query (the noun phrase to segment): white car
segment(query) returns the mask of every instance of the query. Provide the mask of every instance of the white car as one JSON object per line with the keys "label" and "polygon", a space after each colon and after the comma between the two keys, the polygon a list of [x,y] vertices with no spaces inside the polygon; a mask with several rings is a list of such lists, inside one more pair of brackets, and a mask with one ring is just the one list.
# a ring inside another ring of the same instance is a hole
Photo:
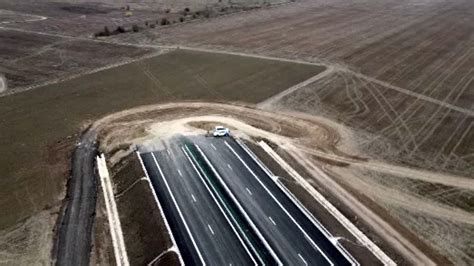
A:
{"label": "white car", "polygon": [[219,137],[228,136],[230,132],[229,129],[222,126],[216,126],[213,132],[213,136],[215,137]]}

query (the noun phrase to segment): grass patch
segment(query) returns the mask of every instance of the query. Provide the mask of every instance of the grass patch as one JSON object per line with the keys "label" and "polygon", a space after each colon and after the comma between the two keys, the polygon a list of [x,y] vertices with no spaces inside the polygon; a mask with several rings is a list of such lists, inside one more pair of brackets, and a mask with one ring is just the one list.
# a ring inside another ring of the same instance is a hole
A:
{"label": "grass patch", "polygon": [[60,194],[64,189],[65,172],[57,170],[70,162],[66,154],[59,159],[54,155],[72,147],[73,143],[59,150],[47,147],[56,147],[58,142],[68,137],[73,140],[81,127],[98,118],[110,113],[141,105],[186,100],[225,101],[237,101],[249,103],[257,103],[324,70],[323,67],[228,55],[179,50],[167,54],[76,78],[71,80],[0,98],[0,153],[3,157],[0,161],[0,194],[7,195],[0,199],[0,208],[2,215],[0,222],[0,230],[5,228],[59,200]]}

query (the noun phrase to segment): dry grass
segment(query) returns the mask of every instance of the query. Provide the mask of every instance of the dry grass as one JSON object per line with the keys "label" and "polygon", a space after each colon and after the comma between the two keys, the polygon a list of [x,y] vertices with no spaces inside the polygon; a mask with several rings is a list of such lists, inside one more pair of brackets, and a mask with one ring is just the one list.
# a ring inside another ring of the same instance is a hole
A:
{"label": "dry grass", "polygon": [[[0,190],[10,196],[0,199],[0,207],[3,216],[0,222],[1,230],[36,212],[52,202],[58,201],[58,194],[64,189],[65,179],[68,175],[69,153],[74,146],[75,134],[85,125],[106,114],[141,105],[171,101],[184,100],[243,101],[250,103],[256,103],[272,95],[321,71],[321,67],[217,54],[177,51],[149,59],[91,74],[63,82],[0,98],[0,154],[9,154],[0,160],[0,167],[3,177],[0,181]],[[68,142],[61,142],[63,138],[68,138]]]}

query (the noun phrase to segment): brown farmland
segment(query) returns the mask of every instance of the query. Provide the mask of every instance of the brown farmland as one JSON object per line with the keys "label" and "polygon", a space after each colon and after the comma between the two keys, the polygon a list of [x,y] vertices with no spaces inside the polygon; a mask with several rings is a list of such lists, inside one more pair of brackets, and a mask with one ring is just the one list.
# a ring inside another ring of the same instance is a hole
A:
{"label": "brown farmland", "polygon": [[141,105],[173,101],[206,99],[216,101],[227,101],[256,103],[322,71],[324,67],[235,56],[179,50],[151,58],[28,91],[0,98],[0,154],[7,154],[0,162],[0,167],[3,177],[0,181],[1,192],[9,193],[14,196],[1,198],[0,208],[4,214],[0,223],[0,231],[58,202],[69,167],[69,152],[74,147],[75,135],[85,125],[106,114]]}
{"label": "brown farmland", "polygon": [[22,32],[14,30],[5,30],[0,28],[0,60],[2,63],[0,67],[0,72],[6,76],[7,82],[9,87],[15,90],[25,89],[30,86],[36,86],[59,78],[63,78],[93,70],[102,67],[117,63],[125,62],[144,55],[153,50],[128,46],[100,43],[89,40],[85,40],[32,33]]}
{"label": "brown farmland", "polygon": [[474,117],[469,113],[463,113],[446,106],[426,101],[374,83],[341,72],[329,75],[306,87],[284,97],[277,104],[280,108],[298,111],[316,115],[325,115],[360,130],[361,139],[358,144],[361,148],[373,156],[424,168],[456,172],[468,176],[472,173],[474,162],[474,130],[472,126],[474,122]]}
{"label": "brown farmland", "polygon": [[187,25],[176,29],[162,29],[154,34],[147,34],[140,38],[136,36],[118,36],[119,39],[130,42],[147,42],[151,44],[177,44],[217,48],[325,62],[343,69],[349,69],[398,87],[467,109],[472,109],[474,100],[473,90],[474,40],[474,24],[472,20],[474,13],[474,2],[467,0],[451,1],[370,1],[337,1],[328,3],[324,1],[303,1],[289,6],[279,7]]}
{"label": "brown farmland", "polygon": [[[374,1],[300,1],[284,7],[279,7],[187,25],[176,29],[163,29],[154,34],[138,37],[120,36],[115,39],[127,42],[142,42],[152,44],[173,44],[284,57],[324,63],[330,70],[313,83],[262,106],[274,110],[298,111],[307,114],[331,118],[355,129],[353,142],[372,158],[384,159],[391,162],[433,170],[432,175],[436,172],[447,172],[471,178],[474,174],[474,3],[468,0],[412,1]],[[431,183],[413,184],[400,174],[390,180],[378,178],[379,173],[368,171],[359,174],[354,170],[349,171],[325,164],[336,172],[342,172],[340,181],[368,195],[401,222],[457,264],[472,264],[472,223],[473,191]],[[448,216],[459,213],[471,218],[454,221]],[[407,197],[413,201],[407,204]]]}
{"label": "brown farmland", "polygon": [[[0,209],[7,214],[0,224],[0,229],[14,230],[0,241],[9,253],[8,261],[15,261],[19,256],[13,252],[22,231],[28,232],[27,241],[33,239],[26,250],[32,259],[49,257],[40,246],[40,239],[50,239],[50,226],[46,223],[52,205],[57,207],[67,171],[68,155],[73,146],[74,136],[63,142],[64,137],[73,135],[82,126],[107,113],[143,104],[189,99],[259,103],[268,110],[292,112],[297,115],[321,116],[339,122],[352,129],[341,142],[351,142],[355,157],[364,157],[369,168],[353,162],[338,164],[319,159],[308,151],[306,155],[352,193],[372,200],[375,212],[383,206],[387,221],[395,219],[456,264],[474,265],[473,243],[474,199],[471,183],[474,172],[474,2],[469,0],[333,0],[308,0],[169,27],[159,27],[130,34],[123,34],[94,41],[84,39],[97,29],[116,21],[127,24],[138,23],[161,14],[162,10],[146,10],[137,6],[133,17],[125,18],[119,4],[115,5],[74,3],[61,5],[47,0],[14,2],[7,0],[0,0],[0,8],[15,11],[0,12],[0,44],[1,74],[5,72],[10,87],[26,86],[78,72],[87,71],[125,59],[138,57],[155,49],[142,47],[149,45],[160,51],[160,45],[176,45],[281,57],[321,63],[328,68],[312,83],[275,98],[267,98],[319,72],[321,68],[309,69],[300,65],[279,65],[274,62],[224,55],[209,55],[182,51],[142,61],[11,96],[0,98],[0,129],[0,141],[2,154],[9,154],[0,164],[8,178],[0,179],[2,190],[14,195],[0,200]],[[14,18],[28,20],[32,11],[48,19],[25,23],[4,24]],[[319,157],[325,150],[314,150]],[[454,181],[463,179],[464,187]],[[129,45],[117,45],[105,42],[116,42]]]}

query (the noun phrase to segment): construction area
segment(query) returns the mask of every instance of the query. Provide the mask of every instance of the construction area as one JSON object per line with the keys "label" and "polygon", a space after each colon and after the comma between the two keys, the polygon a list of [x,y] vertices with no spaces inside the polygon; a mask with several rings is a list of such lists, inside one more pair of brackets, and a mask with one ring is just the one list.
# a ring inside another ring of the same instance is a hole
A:
{"label": "construction area", "polygon": [[[247,257],[231,257],[238,254],[204,252],[201,261],[224,263],[226,258],[257,261],[314,262],[310,249],[284,254],[265,231],[284,224],[285,217],[273,208],[267,224],[260,225],[258,207],[245,203],[248,198],[260,196],[251,173],[269,187],[264,178],[278,176],[278,187],[270,191],[291,215],[312,239],[317,239],[310,224],[320,224],[342,256],[321,246],[328,261],[336,264],[473,265],[474,257],[474,2],[467,0],[440,0],[272,1],[199,1],[195,0],[119,1],[0,0],[0,155],[0,213],[0,264],[63,264],[80,263],[91,264],[176,265],[199,260],[200,242],[222,229],[231,232],[240,229],[219,227],[206,220],[210,235],[196,237],[196,246],[179,232],[184,231],[174,204],[191,213],[194,200],[209,200],[174,189],[179,185],[203,189],[221,176],[230,189],[211,214],[227,223],[218,210],[229,201],[230,190],[242,205],[236,217],[250,227],[265,253],[256,252],[252,240],[242,239]],[[220,139],[209,135],[218,124],[230,129],[231,137]],[[206,183],[175,183],[200,174]],[[68,225],[82,220],[85,234]],[[177,199],[173,200],[163,183],[167,180]],[[200,232],[197,222],[188,231]],[[72,254],[78,241],[85,245]],[[178,160],[170,160],[169,149]],[[75,216],[75,208],[85,210]],[[236,177],[242,183],[233,187]],[[187,196],[192,204],[182,203]],[[218,187],[210,195],[219,195]]]}

